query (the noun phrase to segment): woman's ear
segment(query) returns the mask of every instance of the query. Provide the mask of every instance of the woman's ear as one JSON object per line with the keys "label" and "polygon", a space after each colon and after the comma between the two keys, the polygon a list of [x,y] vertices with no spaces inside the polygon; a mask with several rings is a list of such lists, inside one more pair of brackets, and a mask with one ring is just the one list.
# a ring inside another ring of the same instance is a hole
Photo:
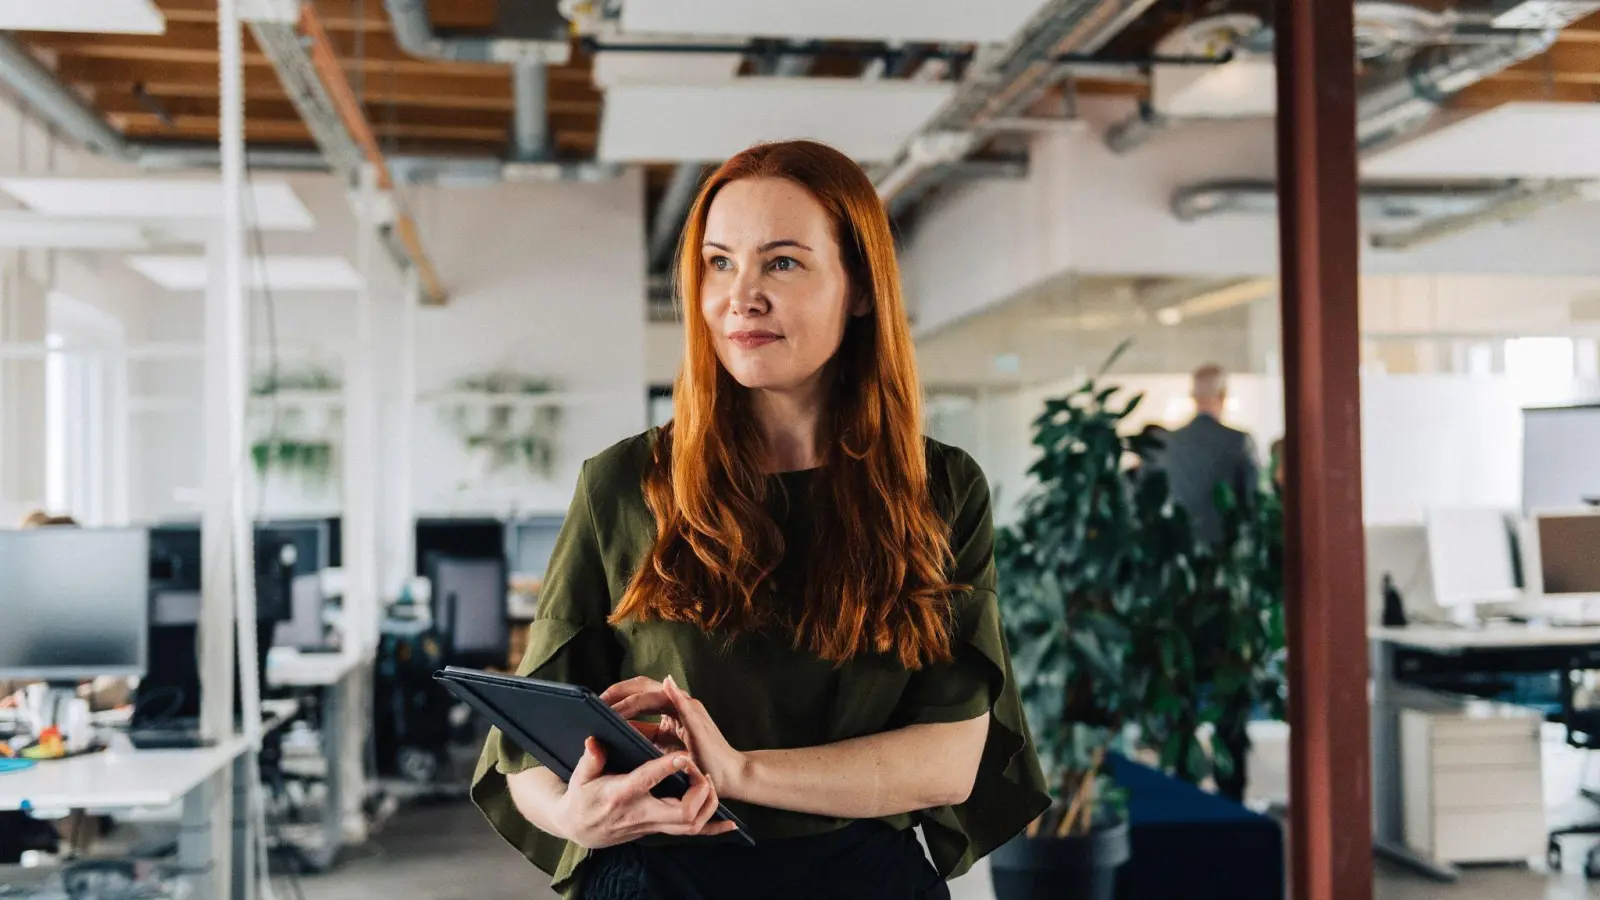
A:
{"label": "woman's ear", "polygon": [[848,311],[850,316],[859,318],[869,315],[872,311],[873,306],[870,296],[865,292],[857,292],[851,302]]}

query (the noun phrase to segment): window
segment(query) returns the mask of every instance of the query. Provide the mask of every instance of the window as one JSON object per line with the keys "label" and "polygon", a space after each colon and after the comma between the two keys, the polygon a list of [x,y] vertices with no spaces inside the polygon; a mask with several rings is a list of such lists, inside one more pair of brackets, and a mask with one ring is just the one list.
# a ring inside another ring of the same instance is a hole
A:
{"label": "window", "polygon": [[117,456],[113,445],[118,423],[113,360],[121,343],[121,327],[110,315],[57,292],[49,297],[50,332],[46,342],[45,378],[46,502],[50,512],[70,514],[86,525],[98,525],[123,518],[117,506]]}
{"label": "window", "polygon": [[1523,403],[1563,402],[1569,398],[1574,388],[1574,380],[1577,374],[1577,343],[1571,338],[1538,337],[1510,339],[1505,343],[1505,371]]}

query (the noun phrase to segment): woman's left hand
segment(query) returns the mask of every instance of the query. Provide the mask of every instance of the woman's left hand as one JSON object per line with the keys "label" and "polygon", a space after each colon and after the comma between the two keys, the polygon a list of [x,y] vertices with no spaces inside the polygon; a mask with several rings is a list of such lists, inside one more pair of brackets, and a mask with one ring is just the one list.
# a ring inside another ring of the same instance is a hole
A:
{"label": "woman's left hand", "polygon": [[608,689],[599,697],[627,721],[646,715],[660,715],[662,720],[654,728],[648,723],[634,723],[637,728],[660,747],[676,740],[686,749],[723,799],[739,799],[738,790],[747,765],[746,756],[730,745],[701,702],[692,698],[678,686],[669,675],[663,682],[642,676],[618,683]]}

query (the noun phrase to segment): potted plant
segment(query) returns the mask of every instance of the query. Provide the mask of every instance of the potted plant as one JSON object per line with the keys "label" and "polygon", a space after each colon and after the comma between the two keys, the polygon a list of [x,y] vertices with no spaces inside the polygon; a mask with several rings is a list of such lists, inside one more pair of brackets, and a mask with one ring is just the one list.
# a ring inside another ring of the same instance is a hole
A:
{"label": "potted plant", "polygon": [[1048,401],[1032,428],[1039,458],[1030,470],[1038,485],[1023,501],[1020,520],[996,534],[996,559],[1004,621],[1019,690],[1037,752],[1055,802],[1026,832],[998,850],[991,859],[992,880],[999,900],[1111,900],[1117,870],[1131,855],[1124,797],[1106,775],[1107,754],[1115,747],[1148,687],[1129,663],[1149,616],[1139,502],[1152,490],[1126,472],[1126,456],[1141,449],[1140,439],[1121,436],[1118,426],[1137,407],[1140,397],[1113,406],[1116,388],[1101,388],[1093,378],[1072,394]]}
{"label": "potted plant", "polygon": [[461,379],[454,384],[452,395],[461,398],[443,408],[442,413],[469,453],[478,457],[485,475],[515,467],[549,479],[554,470],[557,453],[557,432],[561,423],[561,409],[558,404],[536,402],[543,395],[553,394],[556,388],[551,381],[506,370],[496,370],[483,375]]}

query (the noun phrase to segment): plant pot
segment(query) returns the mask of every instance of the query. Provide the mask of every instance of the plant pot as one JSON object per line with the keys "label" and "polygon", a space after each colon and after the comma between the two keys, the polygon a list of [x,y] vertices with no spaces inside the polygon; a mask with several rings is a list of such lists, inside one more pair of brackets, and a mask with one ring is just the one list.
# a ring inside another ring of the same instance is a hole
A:
{"label": "plant pot", "polygon": [[1084,836],[1064,838],[1029,838],[1021,834],[991,854],[991,877],[997,900],[1114,900],[1117,870],[1131,857],[1128,823],[1122,822],[1095,830]]}

